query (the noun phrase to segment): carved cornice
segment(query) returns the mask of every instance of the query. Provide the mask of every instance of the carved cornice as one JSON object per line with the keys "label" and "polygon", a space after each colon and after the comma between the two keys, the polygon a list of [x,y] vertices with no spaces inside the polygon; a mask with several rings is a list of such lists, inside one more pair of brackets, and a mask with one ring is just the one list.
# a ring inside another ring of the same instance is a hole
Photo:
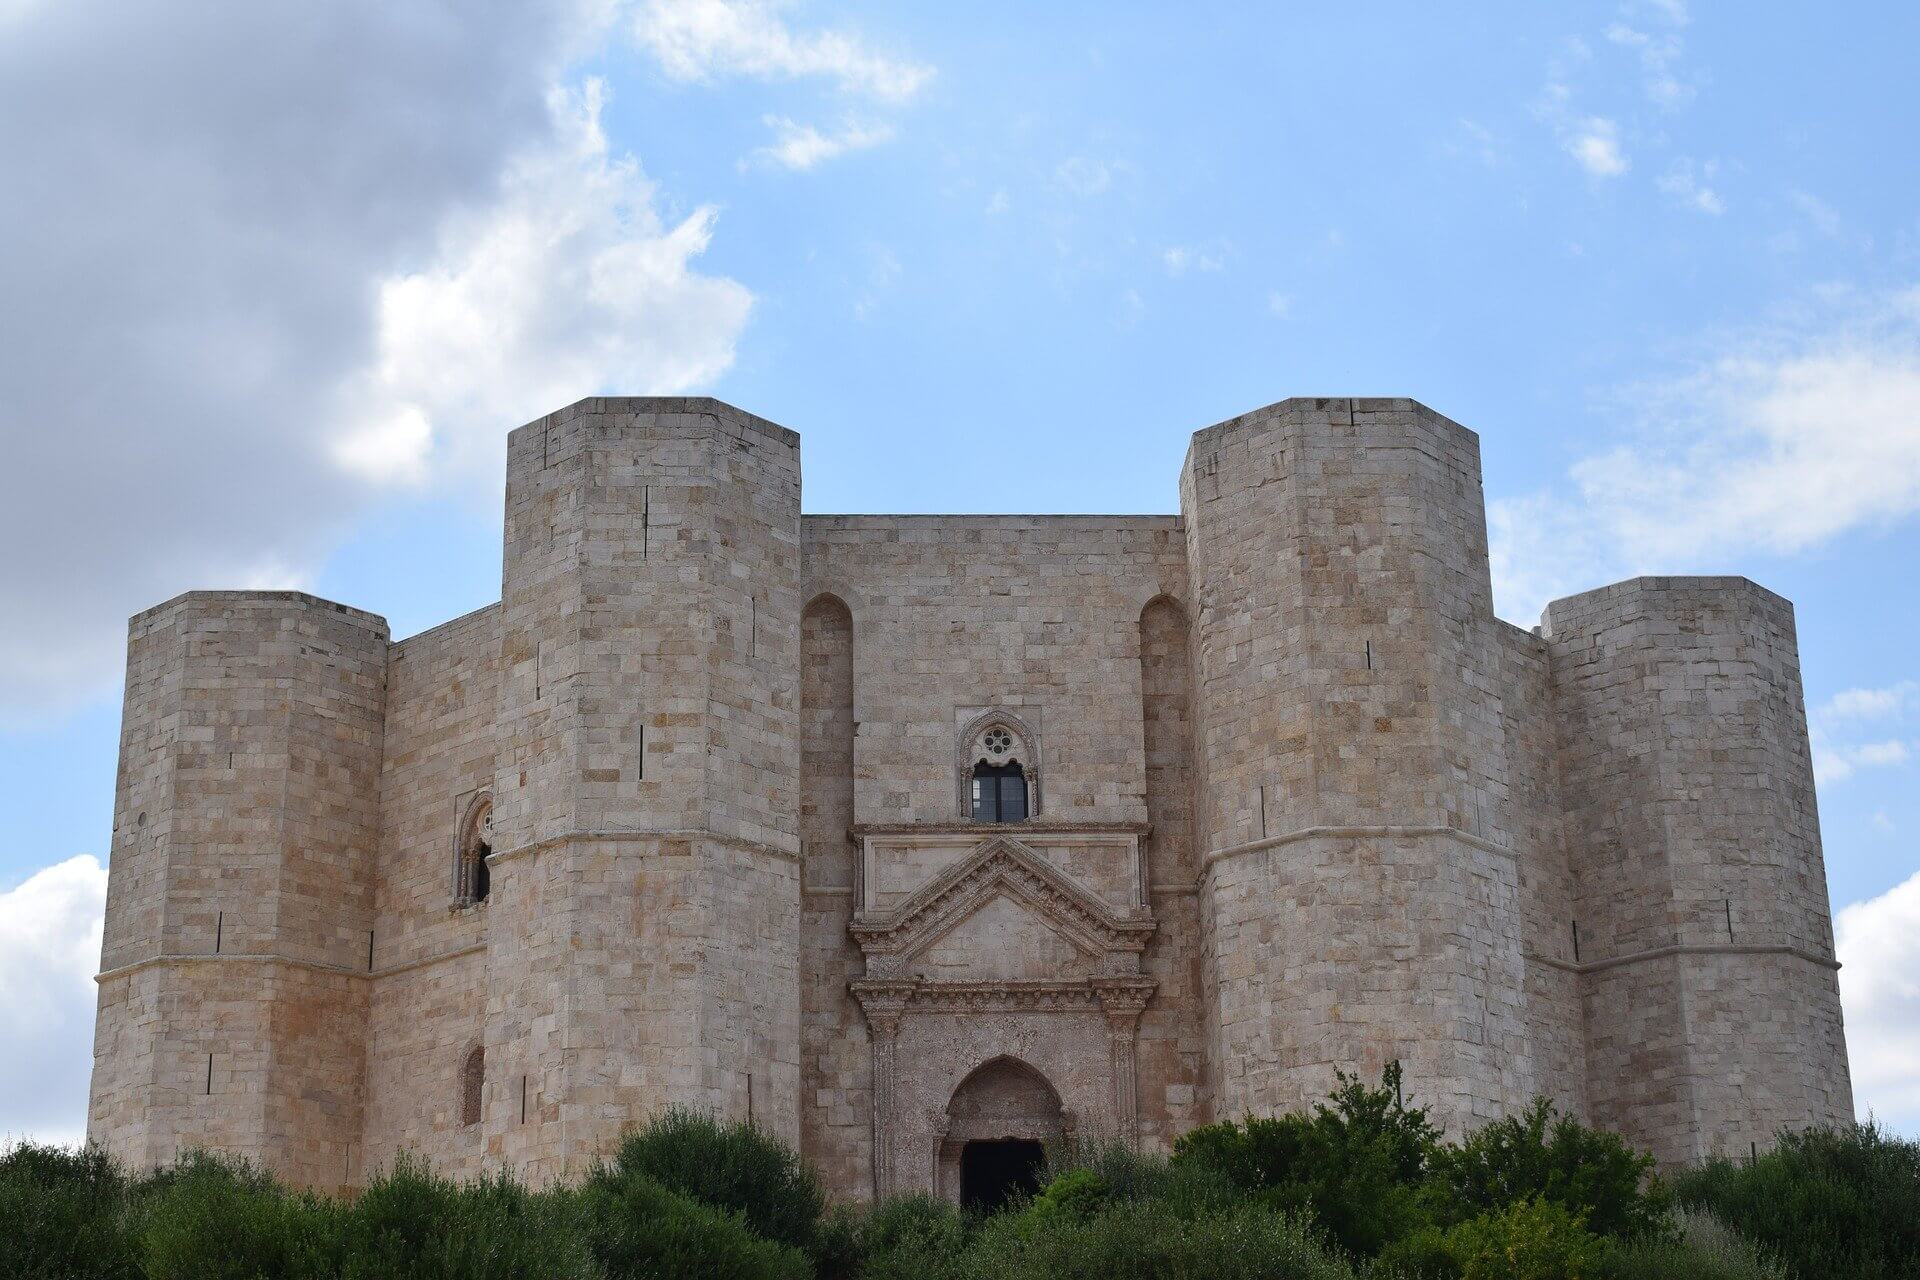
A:
{"label": "carved cornice", "polygon": [[848,928],[868,955],[915,955],[964,920],[992,897],[1004,893],[1032,906],[1084,953],[1143,952],[1156,927],[1149,915],[1120,916],[1025,845],[1007,835],[995,835],[885,916],[858,915]]}
{"label": "carved cornice", "polygon": [[906,1013],[1105,1013],[1111,1021],[1118,1014],[1133,1024],[1158,985],[1152,980],[1095,978],[1077,981],[1027,980],[934,981],[919,979],[889,981],[858,979],[848,985],[872,1025],[877,1017],[888,1025],[889,1033],[897,1028],[899,1019]]}

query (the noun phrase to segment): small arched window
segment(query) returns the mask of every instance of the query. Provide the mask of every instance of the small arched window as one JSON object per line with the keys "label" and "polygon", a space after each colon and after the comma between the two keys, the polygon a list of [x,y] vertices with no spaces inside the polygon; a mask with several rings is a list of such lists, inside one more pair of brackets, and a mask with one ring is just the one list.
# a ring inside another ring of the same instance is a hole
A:
{"label": "small arched window", "polygon": [[471,804],[460,831],[456,872],[456,898],[463,904],[476,904],[487,901],[490,891],[490,875],[486,860],[492,852],[492,804],[490,796],[483,794]]}
{"label": "small arched window", "polygon": [[470,1127],[479,1123],[481,1119],[485,1068],[483,1047],[475,1046],[467,1056],[463,1065],[461,1079],[461,1122],[464,1127]]}
{"label": "small arched window", "polygon": [[976,718],[961,735],[959,758],[963,815],[976,822],[1008,823],[1024,821],[1039,812],[1037,746],[1030,726],[1011,712],[989,712]]}

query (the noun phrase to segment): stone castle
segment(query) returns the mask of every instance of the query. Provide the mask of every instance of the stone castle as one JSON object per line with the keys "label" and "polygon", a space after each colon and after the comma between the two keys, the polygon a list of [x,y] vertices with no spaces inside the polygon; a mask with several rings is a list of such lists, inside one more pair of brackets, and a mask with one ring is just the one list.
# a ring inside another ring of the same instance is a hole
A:
{"label": "stone castle", "polygon": [[1180,476],[1181,516],[803,516],[798,436],[714,399],[587,399],[510,434],[501,601],[399,643],[379,617],[293,592],[191,592],[132,619],[89,1119],[90,1138],[140,1165],[201,1145],[240,1153],[303,1185],[349,1189],[406,1149],[455,1174],[504,1168],[537,1182],[575,1174],[625,1128],[675,1103],[749,1121],[799,1147],[837,1195],[986,1196],[1042,1142],[1118,1138],[1156,1148],[1208,1121],[1303,1107],[1348,1072],[1402,1063],[1408,1094],[1456,1134],[1543,1095],[1675,1163],[1767,1144],[1778,1128],[1852,1117],[1792,607],[1744,578],[1640,578],[1555,602],[1532,632],[1493,616],[1477,437],[1410,399],[1291,399],[1198,432]]}

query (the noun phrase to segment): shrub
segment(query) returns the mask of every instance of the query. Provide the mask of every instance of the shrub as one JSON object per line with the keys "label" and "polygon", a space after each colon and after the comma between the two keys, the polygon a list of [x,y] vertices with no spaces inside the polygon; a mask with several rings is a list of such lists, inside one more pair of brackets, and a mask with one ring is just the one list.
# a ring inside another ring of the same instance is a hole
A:
{"label": "shrub", "polygon": [[1151,1201],[1177,1217],[1188,1220],[1231,1210],[1247,1198],[1235,1181],[1213,1165],[1197,1159],[1171,1161],[1157,1155],[1143,1154],[1120,1143],[1079,1150],[1071,1161],[1050,1166],[1049,1173],[1057,1178],[1082,1169],[1106,1185],[1110,1201]]}
{"label": "shrub", "polygon": [[1596,1275],[1602,1256],[1602,1244],[1584,1226],[1581,1216],[1550,1200],[1529,1197],[1453,1226],[1445,1235],[1444,1251],[1463,1280],[1585,1280]]}
{"label": "shrub", "polygon": [[1060,1214],[1038,1231],[1024,1231],[1019,1215],[1005,1215],[988,1222],[973,1250],[969,1275],[980,1280],[1113,1280],[1137,1277],[1204,1280],[1352,1280],[1353,1272],[1345,1261],[1327,1251],[1299,1218],[1248,1207],[1226,1214],[1185,1221],[1150,1203],[1123,1203],[1081,1222]]}
{"label": "shrub", "polygon": [[1457,1146],[1439,1146],[1432,1158],[1433,1181],[1441,1220],[1450,1224],[1500,1210],[1522,1200],[1540,1198],[1583,1216],[1589,1231],[1613,1237],[1644,1236],[1661,1232],[1671,1206],[1671,1194],[1653,1173],[1653,1158],[1635,1151],[1614,1134],[1585,1127],[1567,1115],[1556,1115],[1552,1102],[1541,1097],[1526,1112],[1482,1127]]}
{"label": "shrub", "polygon": [[701,1280],[723,1276],[735,1280],[810,1280],[813,1268],[801,1251],[754,1235],[740,1215],[704,1204],[639,1173],[618,1174],[605,1169],[597,1171],[577,1194],[577,1203],[593,1253],[610,1280]]}
{"label": "shrub", "polygon": [[894,1197],[871,1209],[860,1226],[861,1280],[958,1280],[971,1274],[967,1252],[973,1240],[967,1219],[950,1203],[923,1194]]}
{"label": "shrub", "polygon": [[463,1185],[433,1175],[423,1162],[403,1156],[394,1167],[372,1182],[343,1215],[341,1224],[342,1280],[404,1280],[459,1276],[463,1280],[507,1280],[512,1277],[535,1276],[556,1280],[597,1275],[594,1260],[570,1213],[571,1199],[564,1193],[530,1194],[504,1174]]}
{"label": "shrub", "polygon": [[1708,1214],[1683,1211],[1676,1216],[1676,1238],[1671,1240],[1647,1239],[1623,1243],[1610,1250],[1599,1273],[1606,1280],[1789,1280],[1784,1267],[1753,1242],[1747,1240]]}
{"label": "shrub", "polygon": [[673,1108],[624,1140],[613,1163],[620,1175],[641,1174],[707,1205],[740,1213],[755,1232],[770,1240],[807,1251],[813,1250],[825,1200],[816,1178],[793,1150],[750,1126],[738,1122],[723,1124],[709,1114]]}
{"label": "shrub", "polygon": [[288,1193],[242,1161],[195,1152],[158,1177],[140,1213],[140,1248],[148,1280],[321,1280],[338,1274],[337,1207],[310,1195]]}
{"label": "shrub", "polygon": [[1776,1253],[1798,1280],[1883,1280],[1920,1275],[1920,1143],[1899,1140],[1869,1123],[1780,1135],[1775,1150],[1748,1161],[1717,1159],[1675,1178],[1677,1196],[1684,1205],[1708,1210],[1728,1225]]}
{"label": "shrub", "polygon": [[1282,1211],[1309,1210],[1346,1250],[1369,1257],[1389,1242],[1414,1233],[1428,1220],[1420,1189],[1440,1136],[1421,1108],[1406,1107],[1400,1097],[1401,1071],[1398,1062],[1388,1065],[1379,1088],[1369,1088],[1356,1078],[1338,1072],[1338,1086],[1310,1117],[1294,1115],[1207,1126],[1187,1134],[1176,1143],[1175,1162],[1201,1164],[1217,1169],[1268,1207]]}
{"label": "shrub", "polygon": [[128,1184],[117,1165],[99,1148],[64,1149],[27,1143],[0,1155],[0,1242],[0,1275],[30,1280],[128,1280],[141,1274],[127,1215]]}

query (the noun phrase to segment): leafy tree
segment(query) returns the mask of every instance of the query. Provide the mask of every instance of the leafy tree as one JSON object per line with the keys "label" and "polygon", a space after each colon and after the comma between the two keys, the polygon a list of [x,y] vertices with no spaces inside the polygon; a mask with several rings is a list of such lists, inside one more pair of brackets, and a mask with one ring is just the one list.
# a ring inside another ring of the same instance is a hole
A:
{"label": "leafy tree", "polygon": [[1599,1235],[1624,1238],[1657,1234],[1663,1231],[1672,1202],[1671,1193],[1653,1173],[1653,1158],[1634,1150],[1615,1134],[1585,1127],[1541,1097],[1523,1113],[1481,1127],[1458,1146],[1439,1146],[1432,1156],[1431,1169],[1440,1218],[1449,1224],[1499,1210],[1523,1200],[1538,1198],[1583,1216],[1589,1230]]}
{"label": "leafy tree", "polygon": [[1411,1234],[1428,1220],[1420,1191],[1440,1139],[1423,1108],[1404,1105],[1400,1064],[1386,1067],[1379,1087],[1371,1088],[1358,1078],[1337,1071],[1337,1087],[1310,1117],[1292,1115],[1211,1125],[1191,1132],[1176,1143],[1175,1163],[1198,1163],[1218,1170],[1267,1207],[1283,1211],[1309,1211],[1345,1250],[1371,1257],[1389,1242]]}
{"label": "leafy tree", "polygon": [[643,1175],[705,1204],[741,1214],[750,1229],[770,1240],[806,1251],[814,1250],[826,1199],[815,1175],[793,1150],[754,1127],[741,1123],[722,1123],[710,1114],[677,1108],[669,1110],[623,1141],[612,1164],[617,1176]]}

